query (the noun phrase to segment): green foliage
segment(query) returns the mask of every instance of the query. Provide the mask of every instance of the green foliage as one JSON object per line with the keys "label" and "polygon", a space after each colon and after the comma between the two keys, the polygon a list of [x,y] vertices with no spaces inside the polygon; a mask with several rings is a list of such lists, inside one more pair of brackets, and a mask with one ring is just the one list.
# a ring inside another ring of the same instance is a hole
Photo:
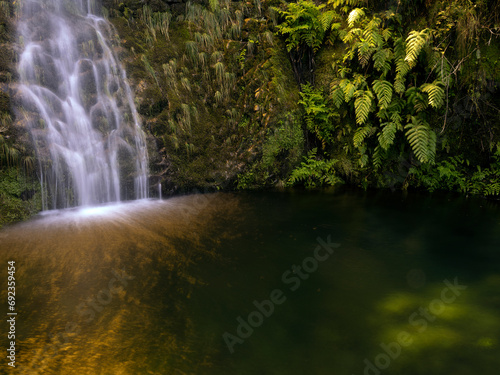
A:
{"label": "green foliage", "polygon": [[[398,132],[403,130],[402,119],[407,117],[408,121],[405,127],[406,142],[419,162],[432,164],[435,160],[437,137],[436,133],[426,119],[429,113],[423,114],[430,107],[438,114],[446,100],[444,85],[439,76],[431,83],[427,82],[428,78],[444,71],[437,72],[435,65],[422,76],[418,69],[428,69],[429,64],[419,64],[419,59],[432,58],[434,54],[427,54],[424,50],[431,40],[432,30],[412,31],[404,38],[400,21],[393,12],[389,12],[369,15],[364,9],[356,8],[349,12],[347,18],[347,27],[341,34],[346,47],[343,56],[339,57],[334,65],[337,77],[332,80],[330,98],[332,103],[344,117],[343,123],[354,120],[358,127],[352,136],[352,143],[359,153],[359,164],[366,167],[372,155],[374,168],[379,169],[385,158],[391,157],[390,148],[397,142],[403,142],[398,145],[399,152],[405,152],[405,137],[397,137]],[[370,140],[373,134],[377,134],[377,143]],[[407,82],[407,77],[412,72],[412,82]]]}
{"label": "green foliage", "polygon": [[379,144],[382,149],[387,151],[394,142],[396,134],[396,133],[400,128],[396,122],[386,122],[381,124],[382,129],[379,133],[378,138]]}
{"label": "green foliage", "polygon": [[[131,12],[142,17],[135,24],[130,17],[128,25],[142,41],[136,45],[138,65],[149,74],[141,74],[138,81],[161,98],[164,110],[158,117],[148,118],[147,123],[158,137],[167,176],[198,174],[197,180],[214,180],[213,175],[230,164],[234,166],[225,176],[237,176],[238,188],[280,185],[288,179],[302,156],[303,147],[321,149],[294,172],[294,184],[325,184],[319,171],[328,160],[335,160],[336,175],[356,183],[386,186],[396,180],[387,174],[405,174],[410,164],[414,167],[413,182],[426,180],[431,187],[432,173],[441,173],[436,186],[457,190],[459,178],[454,175],[456,169],[468,182],[461,191],[495,192],[495,179],[488,164],[492,148],[500,140],[497,123],[499,103],[497,94],[500,71],[498,61],[498,11],[487,8],[493,2],[463,0],[448,2],[409,0],[383,2],[347,0],[280,2],[234,2],[214,0],[206,3],[187,3],[185,13],[169,23],[171,41],[167,44],[160,29],[150,9],[141,5],[132,6]],[[481,169],[473,170],[449,159],[456,154],[474,161]],[[284,124],[290,113],[295,115],[294,126]],[[175,179],[174,184],[181,185],[191,178]],[[198,108],[198,118],[192,112],[192,107]],[[476,148],[467,155],[469,145]],[[398,172],[404,163],[405,173]],[[422,172],[422,180],[416,178]]]}
{"label": "green foliage", "polygon": [[298,168],[294,169],[287,183],[291,186],[303,183],[308,188],[319,186],[328,185],[332,186],[338,184],[343,183],[343,180],[337,176],[334,167],[338,160],[333,159],[327,160],[317,158],[317,149],[315,148],[310,151]]}
{"label": "green foliage", "polygon": [[436,80],[431,84],[426,83],[421,86],[422,91],[428,94],[429,98],[429,104],[433,107],[437,109],[443,106],[445,97],[445,93],[442,87],[442,83]]}
{"label": "green foliage", "polygon": [[333,132],[334,128],[331,122],[331,112],[327,105],[326,100],[321,90],[315,89],[309,84],[302,85],[302,90],[300,94],[302,99],[299,102],[303,107],[305,111],[305,118],[307,129],[316,135],[318,138],[324,145],[328,142],[333,142]]}
{"label": "green foliage", "polygon": [[249,189],[259,185],[284,186],[283,182],[290,174],[300,160],[304,144],[304,135],[300,123],[295,115],[291,114],[286,114],[275,129],[270,129],[262,146],[262,159],[250,169],[244,173],[238,175],[237,189]]}
{"label": "green foliage", "polygon": [[356,119],[356,123],[360,125],[364,124],[368,118],[368,116],[371,111],[372,102],[373,96],[372,92],[370,90],[362,91],[364,90],[359,90],[354,93],[354,97],[356,98],[354,103]]}
{"label": "green foliage", "polygon": [[411,69],[416,65],[418,57],[423,48],[428,41],[430,34],[428,28],[420,31],[411,31],[408,36],[406,40],[406,55],[405,60],[408,64]]}
{"label": "green foliage", "polygon": [[379,106],[381,110],[387,109],[390,104],[392,100],[393,90],[393,86],[390,82],[383,80],[373,80],[373,89],[377,97]]}
{"label": "green foliage", "polygon": [[418,160],[422,163],[428,163],[432,164],[434,161],[436,150],[436,134],[429,126],[427,122],[416,116],[411,116],[411,121],[405,126],[407,139]]}
{"label": "green foliage", "polygon": [[370,126],[362,126],[364,127],[359,127],[355,132],[353,138],[353,143],[356,148],[361,148],[363,143],[365,139],[366,138],[373,134],[374,129]]}
{"label": "green foliage", "polygon": [[[0,169],[0,227],[6,224],[28,219],[31,216],[41,210],[41,204],[40,185],[35,181],[31,181],[17,168],[12,167]],[[23,195],[29,193],[29,197]]]}
{"label": "green foliage", "polygon": [[496,196],[500,195],[500,150],[498,147],[490,165],[486,168],[477,167],[472,169],[469,161],[460,156],[450,157],[435,164],[435,166],[423,165],[419,167],[413,167],[409,170],[413,180],[413,185],[417,187],[423,187],[430,191],[443,190],[459,192],[465,194],[469,194],[485,196]]}
{"label": "green foliage", "polygon": [[146,56],[146,55],[142,54],[141,59],[147,72],[151,75],[154,79],[158,87],[160,87],[160,85],[155,72],[151,65],[150,64]]}
{"label": "green foliage", "polygon": [[348,16],[347,21],[349,27],[352,28],[355,26],[356,22],[360,20],[361,18],[365,16],[365,12],[360,8],[355,8],[350,12]]}
{"label": "green foliage", "polygon": [[287,3],[287,10],[275,9],[285,18],[284,22],[277,26],[278,32],[286,37],[286,42],[287,50],[299,49],[304,45],[309,47],[315,52],[320,48],[323,42],[326,32],[334,25],[334,21],[337,17],[336,13],[332,11],[322,13],[323,5],[316,6],[312,1],[299,0],[297,3]]}

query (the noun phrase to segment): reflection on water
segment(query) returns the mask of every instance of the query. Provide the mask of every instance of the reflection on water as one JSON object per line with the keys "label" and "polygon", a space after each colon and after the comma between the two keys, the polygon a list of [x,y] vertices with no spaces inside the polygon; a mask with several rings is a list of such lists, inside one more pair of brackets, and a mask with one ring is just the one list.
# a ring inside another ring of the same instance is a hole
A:
{"label": "reflection on water", "polygon": [[[17,296],[16,357],[17,373],[36,374],[332,374],[496,374],[499,366],[500,309],[499,232],[500,211],[482,201],[384,194],[291,192],[285,193],[219,194],[179,197],[163,201],[147,200],[115,205],[50,212],[34,220],[0,231],[0,258],[5,268],[8,260],[16,260]],[[242,339],[240,325],[278,289],[284,298]],[[329,238],[340,245],[331,256],[310,267],[319,239]],[[237,339],[232,355],[222,336],[227,332]],[[301,277],[300,288],[284,282],[283,275]],[[2,309],[7,312],[6,291],[1,290]],[[7,337],[2,336],[0,344],[7,349]]]}

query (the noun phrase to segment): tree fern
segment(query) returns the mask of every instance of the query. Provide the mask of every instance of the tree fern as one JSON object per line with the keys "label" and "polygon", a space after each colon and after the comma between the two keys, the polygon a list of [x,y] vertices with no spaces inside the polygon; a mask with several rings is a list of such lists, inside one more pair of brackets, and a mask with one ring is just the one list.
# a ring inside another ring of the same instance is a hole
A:
{"label": "tree fern", "polygon": [[354,95],[356,98],[354,103],[356,119],[356,123],[361,125],[365,123],[369,115],[372,103],[373,95],[371,91],[367,90],[366,91],[362,90],[357,90]]}
{"label": "tree fern", "polygon": [[411,116],[411,122],[404,127],[407,129],[406,136],[418,160],[422,163],[434,163],[436,148],[436,134],[425,121],[415,116]]}

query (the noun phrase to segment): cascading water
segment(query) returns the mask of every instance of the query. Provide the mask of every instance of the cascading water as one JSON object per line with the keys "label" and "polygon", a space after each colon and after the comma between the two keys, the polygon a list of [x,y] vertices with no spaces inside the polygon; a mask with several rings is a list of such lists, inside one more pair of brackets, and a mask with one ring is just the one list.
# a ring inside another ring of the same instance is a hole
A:
{"label": "cascading water", "polygon": [[125,71],[119,62],[112,43],[116,33],[108,21],[97,15],[95,4],[90,0],[24,0],[19,27],[20,42],[24,47],[19,63],[21,107],[19,111],[31,133],[40,165],[40,179],[42,184],[44,209],[91,205],[122,200],[147,198],[148,193],[148,160],[145,137],[140,125],[131,90],[128,84]]}

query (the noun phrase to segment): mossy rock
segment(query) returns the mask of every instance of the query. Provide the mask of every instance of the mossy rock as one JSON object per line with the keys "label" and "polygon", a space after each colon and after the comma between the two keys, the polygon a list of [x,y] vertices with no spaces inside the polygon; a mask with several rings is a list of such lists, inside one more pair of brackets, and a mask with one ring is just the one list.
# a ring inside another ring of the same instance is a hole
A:
{"label": "mossy rock", "polygon": [[0,113],[3,112],[10,112],[11,107],[10,96],[4,92],[0,91]]}

